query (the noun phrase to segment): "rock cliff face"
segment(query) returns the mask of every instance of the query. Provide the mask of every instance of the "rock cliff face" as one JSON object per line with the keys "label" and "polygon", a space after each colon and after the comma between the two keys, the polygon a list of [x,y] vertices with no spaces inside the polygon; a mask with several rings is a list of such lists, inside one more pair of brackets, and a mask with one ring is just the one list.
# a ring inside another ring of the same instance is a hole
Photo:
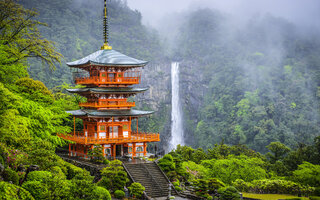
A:
{"label": "rock cliff face", "polygon": [[[161,146],[166,148],[171,136],[171,61],[166,61],[161,63],[150,63],[142,70],[142,81],[139,87],[149,87],[149,90],[142,94],[137,95],[136,100],[139,109],[148,108],[157,112],[152,117],[153,119],[162,121],[158,125],[162,127],[159,127],[161,138]],[[203,74],[197,70],[197,64],[190,62],[180,62],[180,93],[183,112],[183,122],[185,141],[187,145],[194,145],[194,133],[198,120],[198,112],[201,107],[202,100],[207,87],[203,82]],[[149,119],[144,122],[149,124]]]}

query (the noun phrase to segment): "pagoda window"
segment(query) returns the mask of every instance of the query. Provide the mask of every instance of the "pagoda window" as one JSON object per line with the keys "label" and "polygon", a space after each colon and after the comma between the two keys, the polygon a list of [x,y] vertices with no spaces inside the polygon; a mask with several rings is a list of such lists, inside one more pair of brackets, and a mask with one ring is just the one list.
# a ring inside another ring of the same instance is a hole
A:
{"label": "pagoda window", "polygon": [[109,137],[112,138],[117,138],[118,136],[118,126],[110,126],[109,129]]}
{"label": "pagoda window", "polygon": [[97,131],[97,126],[93,127],[95,128],[95,131]]}
{"label": "pagoda window", "polygon": [[106,130],[106,126],[104,125],[100,125],[100,131],[105,131]]}
{"label": "pagoda window", "polygon": [[126,124],[124,125],[123,126],[123,137],[128,137],[129,133],[128,135],[129,132],[128,127],[130,127]]}

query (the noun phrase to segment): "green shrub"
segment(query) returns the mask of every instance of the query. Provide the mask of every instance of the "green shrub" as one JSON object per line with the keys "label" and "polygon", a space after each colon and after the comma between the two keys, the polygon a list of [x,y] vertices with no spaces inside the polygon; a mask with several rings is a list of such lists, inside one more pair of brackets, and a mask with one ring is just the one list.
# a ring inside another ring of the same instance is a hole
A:
{"label": "green shrub", "polygon": [[212,178],[208,180],[208,185],[209,193],[213,193],[214,191],[226,186],[223,182],[218,179],[214,178]]}
{"label": "green shrub", "polygon": [[118,199],[123,199],[125,196],[125,192],[121,190],[116,190],[114,193],[115,197]]}
{"label": "green shrub", "polygon": [[286,200],[302,200],[304,198],[295,197],[293,198],[286,198]]}
{"label": "green shrub", "polygon": [[320,187],[316,187],[313,194],[315,196],[320,196]]}
{"label": "green shrub", "polygon": [[91,199],[100,200],[111,200],[111,196],[108,190],[102,187],[96,186],[92,192],[92,194],[93,198]]}
{"label": "green shrub", "polygon": [[178,186],[175,186],[175,188],[178,192],[182,191],[182,188]]}
{"label": "green shrub", "polygon": [[158,163],[162,170],[166,172],[173,171],[175,168],[175,164],[173,160],[173,158],[170,154],[166,154],[164,157],[159,160],[159,163]]}
{"label": "green shrub", "polygon": [[220,199],[223,200],[240,200],[240,195],[238,191],[235,187],[231,186],[227,187],[221,188],[218,190],[218,192],[220,195]]}
{"label": "green shrub", "polygon": [[49,193],[48,186],[42,182],[40,181],[26,181],[28,182],[24,182],[22,185],[23,188],[30,192],[31,195],[36,199],[49,199]]}
{"label": "green shrub", "polygon": [[245,180],[240,179],[236,179],[236,180],[232,182],[232,186],[233,186],[238,190],[242,192],[248,192],[253,186],[252,184],[244,181]]}
{"label": "green shrub", "polygon": [[82,173],[83,173],[84,170],[71,164],[66,162],[64,166],[67,168],[67,179],[71,179],[75,177],[77,174]]}
{"label": "green shrub", "polygon": [[7,182],[11,181],[13,184],[18,185],[19,183],[19,178],[18,173],[13,170],[9,168],[6,168],[4,171],[3,177],[4,181],[8,181]]}
{"label": "green shrub", "polygon": [[312,200],[320,200],[320,197],[318,196],[310,196],[309,199]]}
{"label": "green shrub", "polygon": [[26,190],[25,189],[15,185],[3,181],[1,182],[0,183],[0,195],[1,199],[7,200],[5,199],[12,200],[10,199],[28,200],[34,200],[34,199],[30,193]]}
{"label": "green shrub", "polygon": [[195,179],[193,182],[194,189],[196,192],[196,194],[197,196],[206,197],[206,196],[208,192],[208,181],[203,179]]}
{"label": "green shrub", "polygon": [[0,155],[0,164],[4,166],[5,166],[5,161],[1,154]]}
{"label": "green shrub", "polygon": [[52,174],[53,175],[60,178],[60,179],[65,180],[66,178],[66,176],[63,172],[61,168],[57,166],[54,166],[50,168],[50,171]]}
{"label": "green shrub", "polygon": [[27,181],[35,181],[46,182],[52,178],[52,176],[51,172],[47,171],[34,171],[30,172],[27,176]]}
{"label": "green shrub", "polygon": [[172,183],[174,187],[175,186],[179,186],[180,184],[180,182],[178,181],[176,181]]}
{"label": "green shrub", "polygon": [[113,192],[117,190],[122,190],[128,181],[127,174],[124,170],[123,165],[122,167],[122,162],[118,160],[113,160],[115,161],[111,161],[108,166],[101,170],[102,179],[100,180],[99,185],[104,187],[109,190],[113,191]]}
{"label": "green shrub", "polygon": [[130,194],[138,198],[140,198],[145,190],[145,189],[146,188],[139,183],[135,182],[131,184],[128,188],[130,192]]}
{"label": "green shrub", "polygon": [[314,188],[305,186],[302,186],[294,182],[285,180],[273,180],[265,179],[263,180],[257,180],[252,182],[252,185],[250,189],[250,192],[257,193],[284,194],[297,194],[301,193],[304,194],[308,194],[313,192]]}
{"label": "green shrub", "polygon": [[299,165],[297,170],[293,171],[293,175],[294,181],[295,181],[302,184],[311,186],[315,186],[315,187],[320,185],[320,165],[315,165],[308,162],[303,162],[303,164]]}

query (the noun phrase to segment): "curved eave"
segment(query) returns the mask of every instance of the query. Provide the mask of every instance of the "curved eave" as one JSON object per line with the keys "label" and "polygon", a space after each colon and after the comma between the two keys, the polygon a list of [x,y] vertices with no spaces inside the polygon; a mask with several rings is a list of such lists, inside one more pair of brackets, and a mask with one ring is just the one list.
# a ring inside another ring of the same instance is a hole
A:
{"label": "curved eave", "polygon": [[79,59],[78,60],[66,63],[69,67],[74,67],[81,68],[92,65],[99,66],[107,66],[128,67],[142,67],[144,66],[149,62],[130,57],[114,50],[99,50],[83,58]]}
{"label": "curved eave", "polygon": [[104,111],[92,110],[80,109],[82,110],[66,111],[66,112],[74,116],[79,117],[93,117],[97,118],[102,117],[123,117],[127,116],[136,117],[141,117],[150,115],[154,113],[154,111],[150,111],[132,110],[134,109],[128,110],[112,110]]}
{"label": "curved eave", "polygon": [[117,64],[103,63],[99,63],[91,61],[88,62],[83,64],[77,65],[73,65],[66,63],[69,67],[76,68],[83,68],[88,67],[93,65],[96,66],[102,66],[119,67],[124,67],[122,68],[128,67],[129,69],[129,67],[133,68],[138,67],[143,67],[149,63],[147,60],[145,63],[143,63],[138,65],[136,64]]}
{"label": "curved eave", "polygon": [[67,91],[71,93],[86,94],[90,93],[115,94],[134,94],[144,92],[148,90],[150,88],[80,88],[78,89],[67,89]]}

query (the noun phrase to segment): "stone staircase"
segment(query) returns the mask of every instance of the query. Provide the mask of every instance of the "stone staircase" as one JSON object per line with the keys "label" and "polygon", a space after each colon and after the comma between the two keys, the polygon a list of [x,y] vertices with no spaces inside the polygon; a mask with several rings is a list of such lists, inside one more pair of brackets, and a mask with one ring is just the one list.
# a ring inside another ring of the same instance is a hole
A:
{"label": "stone staircase", "polygon": [[[127,172],[132,180],[134,182],[138,182],[144,186],[146,190],[145,191],[148,196],[153,198],[160,197],[167,197],[169,193],[169,186],[170,182],[164,174],[156,163],[152,162],[148,163],[139,163],[135,164],[131,163],[124,163],[124,167]],[[177,195],[176,191],[172,188],[171,193],[171,195]]]}

